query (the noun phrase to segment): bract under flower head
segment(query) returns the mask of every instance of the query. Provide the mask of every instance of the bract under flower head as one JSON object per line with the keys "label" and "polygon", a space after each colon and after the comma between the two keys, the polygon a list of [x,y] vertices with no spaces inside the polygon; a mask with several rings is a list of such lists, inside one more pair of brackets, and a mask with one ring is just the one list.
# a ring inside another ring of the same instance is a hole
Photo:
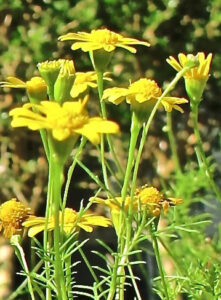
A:
{"label": "bract under flower head", "polygon": [[136,48],[127,45],[139,45],[150,46],[149,42],[140,41],[136,39],[132,38],[126,38],[119,34],[114,32],[107,29],[99,29],[97,30],[93,30],[89,33],[84,32],[70,33],[60,36],[59,40],[63,41],[68,40],[77,40],[71,47],[74,51],[80,48],[85,52],[103,49],[108,52],[112,52],[116,47],[120,47],[125,49],[133,53],[136,53]]}
{"label": "bract under flower head", "polygon": [[[79,213],[74,210],[69,208],[65,208],[63,216],[61,210],[59,213],[59,224],[62,229],[63,225],[63,231],[68,234],[72,233],[81,228],[88,232],[93,232],[93,226],[98,226],[107,227],[112,224],[108,218],[91,214],[85,214],[79,217]],[[46,223],[46,218],[40,217],[31,216],[28,220],[23,223],[23,226],[29,228],[28,233],[29,236],[32,237],[44,230],[45,230],[46,226],[49,232],[55,228],[55,220],[54,216],[50,217],[47,224]]]}
{"label": "bract under flower head", "polygon": [[0,232],[3,228],[4,232],[3,233],[6,238],[10,238],[13,235],[21,233],[22,229],[22,223],[29,217],[30,213],[30,208],[28,208],[22,203],[18,201],[14,198],[10,199],[12,200],[7,201],[0,206]]}
{"label": "bract under flower head", "polygon": [[[146,78],[142,78],[130,84],[128,88],[110,88],[105,90],[103,94],[103,100],[107,99],[111,103],[118,104],[125,100],[128,103],[135,107],[136,110],[139,110],[140,105],[141,112],[145,114],[145,107],[147,111],[151,110],[160,96],[161,96],[162,92],[160,88],[155,81]],[[173,108],[182,112],[183,112],[182,108],[176,105],[188,102],[185,98],[171,97],[163,97],[161,102],[164,107],[166,111],[171,111]],[[146,108],[144,105],[141,104],[146,104]]]}
{"label": "bract under flower head", "polygon": [[[32,130],[46,129],[51,131],[55,140],[62,141],[73,135],[75,136],[82,135],[89,139],[94,144],[100,143],[100,134],[105,133],[117,133],[119,130],[119,126],[115,123],[99,117],[94,117],[90,118],[85,108],[86,103],[88,98],[86,96],[83,101],[81,100],[74,102],[66,102],[61,105],[57,102],[43,101],[38,105],[25,104],[23,107],[14,109],[9,112],[13,119],[11,123],[12,127],[27,127]],[[33,107],[36,111],[31,111]]]}
{"label": "bract under flower head", "polygon": [[64,60],[57,78],[54,85],[54,100],[60,102],[66,101],[66,100],[70,99],[70,92],[74,82],[75,76],[75,70],[74,66],[73,61],[69,60]]}

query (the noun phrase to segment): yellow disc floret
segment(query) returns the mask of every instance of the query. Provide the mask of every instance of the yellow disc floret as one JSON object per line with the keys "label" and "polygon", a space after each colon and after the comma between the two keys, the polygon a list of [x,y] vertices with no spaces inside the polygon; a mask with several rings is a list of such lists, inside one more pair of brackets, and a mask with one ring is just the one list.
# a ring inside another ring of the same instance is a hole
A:
{"label": "yellow disc floret", "polygon": [[14,198],[8,201],[7,201],[0,206],[0,232],[3,228],[4,232],[3,233],[6,238],[10,238],[12,235],[21,233],[22,227],[22,223],[29,217],[30,213],[30,208],[28,208],[22,203],[21,203]]}

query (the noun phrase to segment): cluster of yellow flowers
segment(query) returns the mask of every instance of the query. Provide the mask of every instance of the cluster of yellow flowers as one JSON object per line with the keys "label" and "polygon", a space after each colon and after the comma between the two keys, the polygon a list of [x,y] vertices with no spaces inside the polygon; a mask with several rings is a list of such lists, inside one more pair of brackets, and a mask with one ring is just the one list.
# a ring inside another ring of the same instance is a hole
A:
{"label": "cluster of yellow flowers", "polygon": [[[178,198],[165,198],[156,188],[144,186],[136,189],[135,194],[132,200],[130,196],[127,196],[123,204],[123,197],[110,198],[106,200],[98,197],[91,197],[89,200],[94,203],[99,203],[107,206],[110,208],[114,225],[115,225],[116,217],[122,209],[128,211],[131,200],[133,203],[133,212],[141,212],[145,210],[147,217],[159,216],[162,209],[166,213],[169,207],[182,203],[182,199]],[[23,228],[25,227],[29,228],[28,234],[31,238],[38,233],[45,230],[52,231],[55,227],[55,217],[51,216],[47,222],[45,217],[37,217],[30,213],[31,209],[15,199],[11,199],[0,206],[0,231],[4,228],[4,237],[9,238],[15,234],[20,234]],[[88,232],[92,232],[94,226],[100,226],[107,227],[113,224],[111,220],[105,217],[87,213],[82,215],[71,208],[65,208],[63,212],[59,211],[59,224],[65,233],[69,234],[77,231],[81,228]]]}
{"label": "cluster of yellow flowers", "polygon": [[110,208],[111,212],[120,212],[123,208],[123,210],[128,211],[131,200],[133,203],[133,212],[140,212],[146,210],[148,216],[159,216],[162,209],[166,213],[169,207],[182,203],[182,199],[178,198],[165,198],[162,193],[160,193],[157,189],[153,187],[149,187],[145,185],[145,186],[136,189],[136,190],[132,200],[130,196],[126,197],[124,202],[122,197],[109,198],[105,200],[101,198],[97,197],[91,197],[90,202],[104,204]]}
{"label": "cluster of yellow flowers", "polygon": [[[0,86],[7,88],[21,88],[26,90],[31,102],[20,107],[12,109],[10,113],[12,117],[12,127],[27,127],[32,130],[46,130],[56,141],[64,141],[72,137],[84,136],[94,144],[98,144],[100,140],[100,135],[104,133],[119,133],[119,127],[115,122],[99,117],[90,117],[86,109],[88,99],[87,92],[89,87],[93,88],[97,87],[97,72],[75,72],[73,61],[61,59],[56,61],[48,61],[38,64],[41,77],[34,77],[25,82],[15,77],[8,77],[6,82],[0,82]],[[119,34],[106,29],[100,29],[89,32],[69,33],[60,37],[61,41],[71,40],[75,41],[72,46],[73,50],[80,49],[91,54],[95,70],[98,71],[104,61],[108,62],[112,51],[117,47],[125,49],[133,53],[137,52],[133,45],[151,46],[148,42],[130,38],[126,38]],[[54,216],[50,217],[48,221],[44,218],[34,216],[30,214],[30,209],[14,198],[0,205],[0,230],[4,229],[4,234],[7,238],[19,233],[24,226],[29,228],[29,236],[33,236],[44,229],[53,230],[55,226]],[[162,90],[154,80],[146,78],[142,78],[134,82],[130,82],[129,87],[123,88],[117,87],[106,89],[103,94],[102,100],[107,100],[115,104],[119,104],[125,100],[133,107],[146,105],[147,110],[154,105],[162,94]],[[182,199],[171,198],[167,199],[155,188],[146,186],[136,190],[133,200],[133,210],[140,210],[147,209],[147,216],[158,216],[162,209],[165,213],[169,207],[181,203]],[[111,221],[105,217],[88,214],[80,215],[72,209],[66,208],[59,216],[60,225],[66,233],[71,233],[80,228],[90,232],[94,225],[107,226],[111,225]],[[197,80],[207,82],[212,55],[210,54],[205,58],[205,53],[198,53],[199,66],[193,68],[184,75],[185,80]],[[117,197],[105,200],[97,197],[89,199],[90,201],[107,205],[111,209],[112,213],[124,209],[128,210],[132,198],[128,195],[123,203],[122,197]],[[178,105],[189,102],[183,98],[165,96],[160,101],[166,111],[170,112],[173,108],[183,113],[183,109]],[[178,61],[171,56],[167,61],[177,72],[185,67],[192,55],[178,54]],[[108,73],[104,73],[104,79],[111,80]]]}

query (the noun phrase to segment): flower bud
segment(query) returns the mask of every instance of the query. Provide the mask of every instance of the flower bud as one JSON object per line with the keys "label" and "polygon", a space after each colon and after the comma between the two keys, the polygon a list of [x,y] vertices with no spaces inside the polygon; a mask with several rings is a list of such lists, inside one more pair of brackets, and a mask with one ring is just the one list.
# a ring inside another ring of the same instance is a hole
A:
{"label": "flower bud", "polygon": [[65,100],[69,100],[71,98],[70,93],[71,90],[75,79],[75,70],[74,66],[73,61],[69,60],[65,60],[61,67],[60,71],[55,83],[54,88],[54,100],[61,103],[65,101]]}

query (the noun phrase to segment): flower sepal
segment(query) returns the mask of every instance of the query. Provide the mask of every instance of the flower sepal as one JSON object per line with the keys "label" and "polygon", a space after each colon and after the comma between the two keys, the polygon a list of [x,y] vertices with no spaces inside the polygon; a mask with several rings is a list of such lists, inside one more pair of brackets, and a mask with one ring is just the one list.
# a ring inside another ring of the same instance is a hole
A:
{"label": "flower sepal", "polygon": [[147,121],[156,103],[157,102],[153,99],[151,100],[140,103],[135,100],[133,101],[131,101],[131,105],[130,107],[136,117],[136,123],[137,121],[140,125],[141,126]]}
{"label": "flower sepal", "polygon": [[113,52],[108,52],[103,49],[97,49],[99,50],[90,51],[89,54],[94,70],[98,71],[96,72],[100,72],[104,73],[110,61],[113,54]]}
{"label": "flower sepal", "polygon": [[185,86],[187,94],[191,101],[190,102],[191,105],[197,105],[201,102],[203,93],[206,85],[207,79],[201,78],[202,79],[186,78],[185,81]]}
{"label": "flower sepal", "polygon": [[50,138],[50,142],[49,144],[53,154],[52,154],[57,163],[64,166],[71,153],[75,146],[79,137],[81,137],[78,135],[74,135],[62,141],[59,141],[51,137]]}
{"label": "flower sepal", "polygon": [[75,70],[74,66],[73,61],[69,60],[65,60],[62,66],[58,76],[55,82],[54,87],[54,100],[60,103],[64,103],[63,102],[68,100],[71,98],[70,94],[72,87],[74,83],[75,77]]}

